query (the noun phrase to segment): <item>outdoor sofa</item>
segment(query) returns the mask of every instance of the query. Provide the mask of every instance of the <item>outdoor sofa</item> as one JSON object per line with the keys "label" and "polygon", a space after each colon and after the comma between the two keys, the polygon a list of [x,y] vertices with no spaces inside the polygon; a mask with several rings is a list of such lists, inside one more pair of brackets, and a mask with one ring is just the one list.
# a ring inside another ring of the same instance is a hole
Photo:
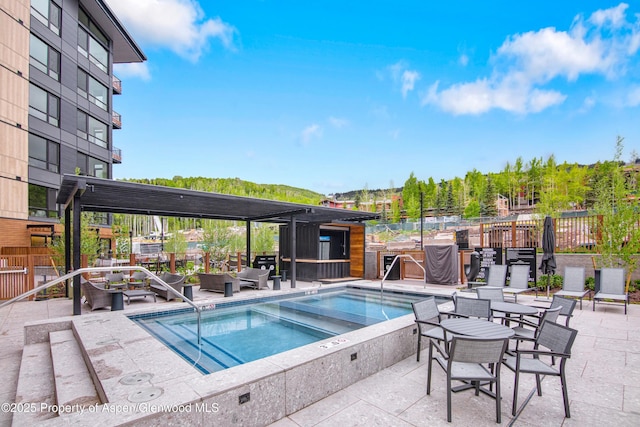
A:
{"label": "outdoor sofa", "polygon": [[197,273],[200,281],[200,289],[214,292],[218,292],[225,293],[225,283],[232,283],[233,292],[240,292],[240,280],[234,277],[227,273],[215,274],[217,273]]}
{"label": "outdoor sofa", "polygon": [[[182,294],[183,292],[183,285],[186,279],[186,276],[164,272],[158,277],[178,292]],[[150,286],[150,290],[154,292],[168,301],[179,298],[176,295],[169,291],[160,283],[156,279],[151,279]]]}
{"label": "outdoor sofa", "polygon": [[256,268],[248,267],[237,273],[237,278],[239,279],[239,283],[240,287],[252,287],[258,289],[269,289],[268,283],[268,279],[270,271],[269,269],[262,269]]}

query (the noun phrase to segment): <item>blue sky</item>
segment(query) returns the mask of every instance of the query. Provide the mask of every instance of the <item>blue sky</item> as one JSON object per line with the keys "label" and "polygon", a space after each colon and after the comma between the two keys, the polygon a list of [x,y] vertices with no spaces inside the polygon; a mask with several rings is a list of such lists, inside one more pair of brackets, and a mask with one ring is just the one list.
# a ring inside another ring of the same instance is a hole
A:
{"label": "blue sky", "polygon": [[123,116],[123,128],[114,132],[114,145],[123,150],[123,164],[114,165],[114,178],[170,178],[177,175],[241,179],[264,184],[284,184],[324,193],[402,186],[412,171],[418,179],[449,180],[475,168],[483,173],[500,171],[519,156],[526,162],[537,157],[587,164],[614,158],[616,136],[625,136],[623,160],[640,151],[640,3],[600,0],[540,1],[280,1],[106,0],[148,57],[146,63],[116,65],[115,74],[123,80],[123,94],[114,98],[114,109]]}

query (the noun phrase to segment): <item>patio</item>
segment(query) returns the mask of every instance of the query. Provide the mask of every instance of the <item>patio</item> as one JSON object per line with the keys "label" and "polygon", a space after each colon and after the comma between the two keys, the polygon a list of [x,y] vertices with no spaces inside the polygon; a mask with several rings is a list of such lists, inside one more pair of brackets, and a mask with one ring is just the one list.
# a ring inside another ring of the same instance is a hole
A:
{"label": "patio", "polygon": [[[567,366],[569,394],[572,419],[564,419],[559,379],[551,376],[543,381],[543,397],[534,395],[517,420],[513,421],[510,411],[513,388],[513,374],[507,369],[502,370],[503,399],[502,406],[503,424],[528,426],[601,425],[640,425],[640,308],[636,305],[629,306],[629,315],[624,317],[622,305],[599,305],[596,312],[592,312],[590,300],[581,312],[577,308],[569,326],[580,330]],[[393,365],[272,424],[277,427],[298,426],[325,426],[382,425],[407,426],[446,425],[446,409],[445,376],[442,370],[435,368],[431,395],[426,397],[426,350],[418,363],[413,355]],[[68,316],[72,311],[72,301],[64,299],[47,301],[21,302],[0,310],[0,359],[4,368],[0,374],[0,399],[4,402],[14,402],[24,339],[24,322]],[[471,391],[453,395],[453,425],[495,425],[494,402],[482,395],[477,398]],[[155,306],[167,307],[171,305],[158,298],[158,302],[136,300],[125,306],[125,312]],[[423,289],[422,283],[415,280],[385,282],[385,289]],[[523,403],[534,386],[533,376],[526,375],[521,378],[519,401]],[[196,287],[193,297],[197,303],[224,298],[221,294],[199,291]],[[448,295],[455,289],[449,286],[427,285],[427,290],[434,293]],[[12,414],[4,412],[0,416],[0,425],[10,425]],[[241,296],[264,295],[273,291],[243,291]],[[317,287],[317,283],[297,282],[298,288]],[[534,303],[534,297],[522,296],[518,299],[527,304]],[[83,313],[89,313],[88,307],[83,303]],[[282,284],[285,293],[289,282]],[[367,282],[378,287],[380,282]]]}

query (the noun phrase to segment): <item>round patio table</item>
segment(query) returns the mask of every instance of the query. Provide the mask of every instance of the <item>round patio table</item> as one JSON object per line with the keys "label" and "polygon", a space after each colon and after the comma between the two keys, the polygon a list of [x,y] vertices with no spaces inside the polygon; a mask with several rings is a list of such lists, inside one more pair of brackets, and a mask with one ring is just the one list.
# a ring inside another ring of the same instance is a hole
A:
{"label": "round patio table", "polygon": [[481,319],[459,318],[444,319],[440,322],[440,326],[444,329],[454,334],[476,337],[483,338],[511,338],[515,333],[512,329],[507,326]]}
{"label": "round patio table", "polygon": [[506,315],[505,320],[505,325],[509,327],[509,320],[512,315],[518,316],[521,318],[525,315],[535,315],[538,313],[538,309],[534,307],[516,303],[495,301],[491,301],[491,310],[503,313]]}

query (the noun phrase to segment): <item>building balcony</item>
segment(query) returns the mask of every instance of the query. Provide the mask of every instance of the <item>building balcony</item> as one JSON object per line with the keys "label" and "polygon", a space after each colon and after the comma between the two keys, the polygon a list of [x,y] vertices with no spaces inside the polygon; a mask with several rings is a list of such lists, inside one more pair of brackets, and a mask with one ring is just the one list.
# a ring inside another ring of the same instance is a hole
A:
{"label": "building balcony", "polygon": [[121,164],[122,162],[122,153],[121,149],[114,147],[112,151],[112,163],[115,164]]}
{"label": "building balcony", "polygon": [[112,111],[112,124],[115,130],[116,129],[121,129],[122,127],[122,122],[121,115],[118,113],[114,111]]}
{"label": "building balcony", "polygon": [[122,93],[122,84],[121,80],[114,75],[112,77],[112,85],[113,93],[114,95],[118,95]]}

